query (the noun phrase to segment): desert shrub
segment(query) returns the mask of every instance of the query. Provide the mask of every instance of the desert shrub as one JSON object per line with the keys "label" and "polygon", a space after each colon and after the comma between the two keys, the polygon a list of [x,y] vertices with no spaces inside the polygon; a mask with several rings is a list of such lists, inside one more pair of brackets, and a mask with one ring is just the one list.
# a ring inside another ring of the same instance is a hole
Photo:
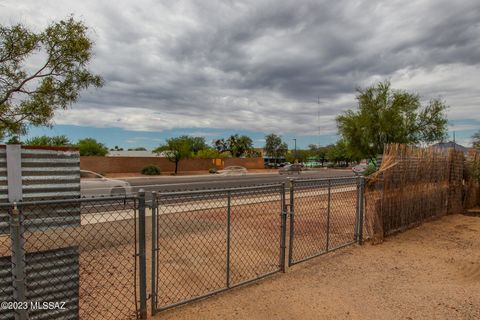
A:
{"label": "desert shrub", "polygon": [[373,165],[371,165],[369,164],[366,169],[363,173],[364,176],[368,176],[372,174],[377,171],[377,168]]}
{"label": "desert shrub", "polygon": [[155,165],[148,165],[144,167],[143,167],[141,171],[142,174],[145,175],[160,175],[161,172],[159,167]]}

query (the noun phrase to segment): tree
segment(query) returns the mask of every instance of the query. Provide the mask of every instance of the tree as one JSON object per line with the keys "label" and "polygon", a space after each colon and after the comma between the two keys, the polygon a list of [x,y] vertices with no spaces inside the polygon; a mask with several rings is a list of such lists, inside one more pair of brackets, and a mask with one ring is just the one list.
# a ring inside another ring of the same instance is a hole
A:
{"label": "tree", "polygon": [[311,157],[315,155],[310,151],[312,150],[304,150],[298,149],[296,153],[295,155],[295,152],[290,152],[286,155],[286,159],[287,161],[292,163],[296,161],[301,162],[307,162],[309,157]]}
{"label": "tree", "polygon": [[348,166],[350,162],[356,160],[349,150],[348,144],[345,140],[341,139],[336,142],[336,145],[330,145],[326,152],[326,159],[331,162],[335,163],[337,165],[341,165]]}
{"label": "tree", "polygon": [[357,99],[359,111],[349,110],[337,117],[337,125],[340,134],[347,144],[350,152],[356,158],[368,158],[372,159],[383,152],[384,145],[390,143],[418,144],[425,143],[431,143],[444,140],[447,134],[447,120],[445,111],[447,107],[444,102],[438,99],[433,99],[425,106],[421,105],[419,95],[400,90],[392,90],[390,82],[385,81],[364,89],[358,89]]}
{"label": "tree", "polygon": [[480,129],[479,131],[475,133],[472,137],[472,144],[473,148],[474,148],[480,151]]}
{"label": "tree", "polygon": [[77,142],[76,146],[79,150],[81,156],[105,156],[108,152],[108,148],[103,144],[99,142],[92,138],[84,138],[86,139],[82,139]]}
{"label": "tree", "polygon": [[188,137],[189,139],[190,148],[192,153],[195,155],[200,151],[203,150],[208,149],[210,148],[205,141],[205,138],[203,137]]}
{"label": "tree", "polygon": [[64,135],[50,137],[45,135],[41,136],[33,137],[25,142],[25,145],[36,146],[67,146],[71,145],[71,143],[69,139]]}
{"label": "tree", "polygon": [[18,136],[16,135],[14,135],[10,137],[6,142],[6,144],[22,144],[22,143]]}
{"label": "tree", "polygon": [[280,157],[285,157],[285,156],[288,151],[288,145],[284,142],[282,141],[281,137],[273,133],[268,135],[265,138],[265,144],[264,149],[267,156],[274,157],[275,159],[275,163],[277,163],[277,159]]}
{"label": "tree", "polygon": [[[87,28],[83,22],[75,21],[72,17],[52,24],[42,32],[36,33],[19,24],[10,27],[0,26],[0,138],[26,133],[28,125],[49,125],[55,111],[59,109],[65,109],[78,99],[80,91],[91,86],[100,87],[104,83],[100,76],[93,74],[86,68],[91,58],[93,42],[87,36]],[[36,67],[31,66],[32,61],[36,62]]]}
{"label": "tree", "polygon": [[317,159],[321,164],[321,166],[324,166],[324,162],[326,161],[326,156],[328,149],[326,146],[322,147],[318,145],[314,144],[311,144],[310,143],[309,148],[311,155],[316,157]]}
{"label": "tree", "polygon": [[253,143],[252,139],[248,136],[235,134],[236,135],[232,135],[227,139],[221,139],[214,141],[214,145],[217,150],[222,153],[226,152],[230,152],[233,157],[240,157],[249,155],[254,154]]}
{"label": "tree", "polygon": [[128,148],[128,151],[146,151],[148,150],[144,147],[138,147],[134,148]]}
{"label": "tree", "polygon": [[200,137],[182,136],[178,137],[167,139],[165,144],[158,147],[152,152],[159,153],[164,153],[169,160],[170,161],[175,163],[175,174],[177,174],[179,162],[183,159],[185,159],[196,156],[199,151],[203,150],[208,147],[204,140],[204,138]]}
{"label": "tree", "polygon": [[209,149],[206,149],[198,151],[195,157],[201,159],[205,159],[224,158],[228,156],[224,153],[221,153],[215,149],[211,148],[207,148]]}

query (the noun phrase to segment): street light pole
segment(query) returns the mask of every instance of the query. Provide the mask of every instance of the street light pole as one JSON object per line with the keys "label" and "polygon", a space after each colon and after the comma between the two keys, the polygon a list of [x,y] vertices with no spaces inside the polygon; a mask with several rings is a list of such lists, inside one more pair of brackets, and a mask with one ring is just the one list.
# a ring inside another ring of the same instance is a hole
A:
{"label": "street light pole", "polygon": [[297,160],[297,149],[296,140],[298,139],[294,138],[293,141],[294,139],[294,150],[295,150],[294,152],[295,160]]}

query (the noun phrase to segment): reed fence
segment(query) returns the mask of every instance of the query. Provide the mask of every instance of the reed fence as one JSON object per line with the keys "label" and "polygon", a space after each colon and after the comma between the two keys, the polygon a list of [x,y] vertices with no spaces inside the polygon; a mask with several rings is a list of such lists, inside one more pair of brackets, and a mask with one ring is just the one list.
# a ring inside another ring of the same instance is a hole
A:
{"label": "reed fence", "polygon": [[464,153],[453,149],[446,151],[430,148],[418,148],[405,145],[393,144],[385,146],[382,164],[378,172],[369,177],[367,181],[365,197],[366,230],[368,235],[372,238],[374,242],[383,240],[384,236],[413,227],[426,220],[462,211],[464,195]]}

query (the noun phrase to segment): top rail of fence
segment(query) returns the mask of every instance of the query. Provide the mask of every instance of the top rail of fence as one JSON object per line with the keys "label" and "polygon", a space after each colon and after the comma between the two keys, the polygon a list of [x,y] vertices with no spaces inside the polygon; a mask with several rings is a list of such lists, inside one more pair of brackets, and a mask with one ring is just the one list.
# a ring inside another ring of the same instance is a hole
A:
{"label": "top rail of fence", "polygon": [[291,180],[295,182],[293,183],[306,183],[319,182],[338,181],[352,180],[353,181],[359,178],[361,176],[343,176],[341,177],[327,177],[323,178],[303,179],[293,179]]}
{"label": "top rail of fence", "polygon": [[192,190],[178,191],[174,191],[156,192],[157,196],[176,196],[187,195],[208,194],[212,194],[224,192],[246,191],[255,190],[259,190],[273,188],[280,188],[284,183],[278,183],[276,184],[270,184],[254,186],[236,187],[229,188],[207,189]]}
{"label": "top rail of fence", "polygon": [[[18,205],[41,205],[46,204],[44,205],[51,204],[67,204],[80,202],[81,203],[86,203],[106,201],[130,200],[138,199],[138,196],[117,196],[111,197],[97,197],[79,198],[61,199],[57,199],[29,201],[19,201],[15,203]],[[0,205],[1,206],[10,206],[14,203],[4,203]]]}

